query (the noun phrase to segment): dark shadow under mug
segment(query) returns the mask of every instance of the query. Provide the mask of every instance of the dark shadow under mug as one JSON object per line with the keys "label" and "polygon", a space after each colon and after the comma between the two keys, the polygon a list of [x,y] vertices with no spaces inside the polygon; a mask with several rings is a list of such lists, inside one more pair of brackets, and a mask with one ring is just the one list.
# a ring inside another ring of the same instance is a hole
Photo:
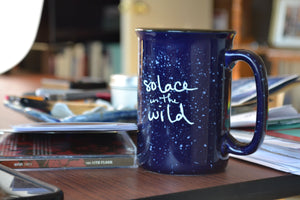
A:
{"label": "dark shadow under mug", "polygon": [[[155,30],[145,29],[137,29],[139,44],[138,110],[138,157],[140,165],[146,169],[160,173],[177,174],[196,174],[216,172],[225,170],[230,153],[241,155],[246,155],[255,152],[262,142],[266,130],[268,95],[268,88],[265,67],[259,56],[247,50],[231,50],[235,31],[168,30],[160,29]],[[230,133],[230,109],[231,87],[231,75],[235,62],[240,60],[248,63],[252,70],[256,80],[257,96],[257,116],[256,125],[252,141],[248,143],[243,143],[235,139]]]}

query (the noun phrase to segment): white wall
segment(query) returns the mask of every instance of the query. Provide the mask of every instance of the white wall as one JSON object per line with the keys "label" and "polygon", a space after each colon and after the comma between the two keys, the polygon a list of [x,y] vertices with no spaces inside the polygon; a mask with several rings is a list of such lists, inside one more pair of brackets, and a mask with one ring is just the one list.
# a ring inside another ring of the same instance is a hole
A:
{"label": "white wall", "polygon": [[179,28],[202,29],[210,29],[213,25],[213,0],[122,0],[120,5],[121,9],[121,49],[122,53],[121,64],[123,74],[132,75],[137,75],[138,67],[138,42],[135,30],[137,28]]}

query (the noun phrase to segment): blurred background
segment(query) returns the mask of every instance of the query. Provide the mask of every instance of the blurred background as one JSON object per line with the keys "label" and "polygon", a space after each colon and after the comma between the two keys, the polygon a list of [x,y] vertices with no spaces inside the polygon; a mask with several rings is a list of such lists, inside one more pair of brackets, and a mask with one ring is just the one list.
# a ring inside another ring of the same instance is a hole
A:
{"label": "blurred background", "polygon": [[[58,78],[79,80],[83,77],[89,77],[109,82],[111,74],[123,74],[133,76],[137,75],[137,37],[134,30],[138,27],[149,28],[177,28],[200,29],[232,29],[237,32],[233,48],[249,49],[259,54],[263,59],[267,67],[268,74],[274,76],[285,74],[300,74],[299,64],[300,60],[300,2],[287,0],[249,0],[245,1],[239,0],[144,0],[93,0],[89,1],[77,0],[70,1],[66,0],[45,0],[40,23],[36,39],[28,55],[19,63],[6,73],[11,74],[47,74]],[[248,66],[241,61],[233,70],[233,80],[252,76],[252,72]],[[298,102],[296,88],[286,93],[290,102]],[[300,105],[296,106],[300,109]]]}
{"label": "blurred background", "polygon": [[[92,76],[105,79],[114,73],[137,74],[137,38],[134,32],[135,27],[158,28],[183,28],[206,29],[233,29],[237,31],[234,48],[244,47],[256,50],[264,57],[264,50],[269,47],[268,38],[269,33],[272,7],[272,0],[261,1],[257,0],[244,1],[240,0],[166,0],[162,1],[156,0],[94,0],[90,1],[76,0],[72,1],[64,0],[45,0],[43,8],[41,21],[35,42],[26,58],[9,72],[53,74],[58,77],[67,78],[71,77]],[[251,72],[246,68],[242,70],[237,68],[234,73],[234,78],[251,76]]]}

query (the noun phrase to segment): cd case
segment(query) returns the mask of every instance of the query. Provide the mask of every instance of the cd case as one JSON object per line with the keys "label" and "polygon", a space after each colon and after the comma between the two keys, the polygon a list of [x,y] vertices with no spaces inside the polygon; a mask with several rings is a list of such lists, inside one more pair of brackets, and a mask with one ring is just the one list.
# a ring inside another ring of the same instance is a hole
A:
{"label": "cd case", "polygon": [[85,131],[73,133],[64,131],[57,134],[47,134],[47,132],[11,132],[7,131],[0,134],[0,164],[4,165],[11,168],[23,170],[28,169],[37,169],[62,168],[66,169],[71,168],[118,168],[137,167],[136,158],[136,147],[126,131],[102,131],[94,132]]}
{"label": "cd case", "polygon": [[21,124],[12,126],[12,132],[38,132],[57,133],[64,132],[81,133],[87,131],[91,132],[92,131],[98,132],[101,131],[136,131],[137,129],[137,125],[133,123],[129,123],[109,122],[83,122],[77,123],[73,122],[65,123],[45,123],[39,122],[41,123],[37,123]]}

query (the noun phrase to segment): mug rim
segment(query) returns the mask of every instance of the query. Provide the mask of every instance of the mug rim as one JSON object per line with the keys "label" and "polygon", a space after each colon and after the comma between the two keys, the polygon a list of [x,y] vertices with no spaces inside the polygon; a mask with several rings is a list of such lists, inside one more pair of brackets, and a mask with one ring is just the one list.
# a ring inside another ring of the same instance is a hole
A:
{"label": "mug rim", "polygon": [[226,30],[207,29],[197,29],[179,28],[137,28],[136,27],[135,32],[160,32],[177,33],[217,33],[215,34],[222,33],[231,33],[236,34],[236,31],[230,29]]}

